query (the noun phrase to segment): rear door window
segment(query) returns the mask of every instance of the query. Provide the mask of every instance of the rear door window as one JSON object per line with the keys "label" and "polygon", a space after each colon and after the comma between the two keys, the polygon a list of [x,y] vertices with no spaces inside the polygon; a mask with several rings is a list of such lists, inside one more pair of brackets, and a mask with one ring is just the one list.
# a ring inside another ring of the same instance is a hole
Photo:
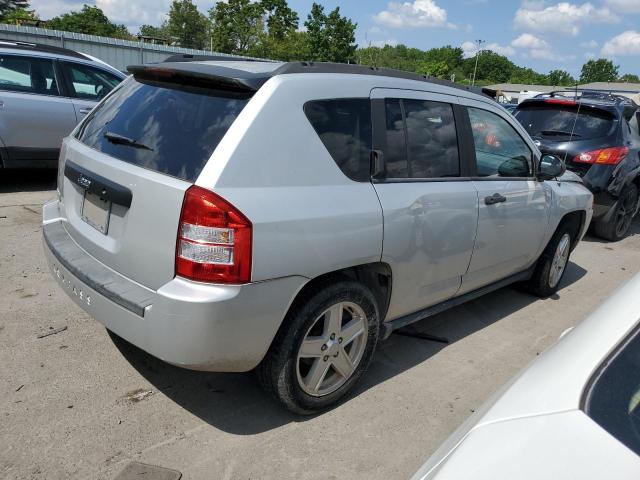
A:
{"label": "rear door window", "polygon": [[620,347],[611,360],[601,368],[592,384],[591,390],[587,393],[586,412],[594,421],[631,450],[640,456],[640,332],[636,333]]}
{"label": "rear door window", "polygon": [[460,176],[460,166],[456,128],[452,107],[449,103],[412,99],[391,99],[385,99],[386,133],[385,162],[387,170],[386,177],[392,179],[410,178],[415,179],[425,179],[455,177]]}
{"label": "rear door window", "polygon": [[611,132],[616,123],[615,118],[606,111],[585,107],[581,107],[579,113],[577,106],[568,105],[533,103],[520,105],[514,115],[532,137],[547,138],[558,141],[591,139],[606,136]]}
{"label": "rear door window", "polygon": [[46,95],[59,95],[59,92],[53,66],[52,60],[34,58],[23,56],[0,55],[0,89],[26,93]]}
{"label": "rear door window", "polygon": [[144,83],[131,77],[124,81],[121,87],[93,110],[76,134],[77,139],[92,148],[126,162],[192,182],[196,179],[219,143],[249,100],[228,94],[202,89],[191,89],[179,85]]}
{"label": "rear door window", "polygon": [[335,162],[345,175],[353,180],[360,181],[368,181],[370,176],[370,155],[372,146],[372,136],[370,100],[366,98],[345,98],[341,99],[318,100],[307,102],[304,108],[306,116]]}
{"label": "rear door window", "polygon": [[116,76],[103,70],[84,65],[67,62],[64,62],[63,65],[70,84],[70,92],[72,96],[76,98],[97,101],[103,98],[122,81]]}

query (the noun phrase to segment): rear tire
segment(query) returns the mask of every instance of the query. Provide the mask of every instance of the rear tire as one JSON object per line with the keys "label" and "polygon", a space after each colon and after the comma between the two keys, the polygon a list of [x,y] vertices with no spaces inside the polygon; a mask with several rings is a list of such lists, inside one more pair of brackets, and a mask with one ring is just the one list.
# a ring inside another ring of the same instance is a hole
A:
{"label": "rear tire", "polygon": [[375,298],[369,289],[355,281],[343,280],[316,289],[292,307],[264,359],[257,369],[258,379],[264,389],[290,411],[300,414],[312,414],[326,409],[338,402],[353,386],[366,371],[376,348],[380,330],[378,309]]}
{"label": "rear tire", "polygon": [[638,202],[638,188],[633,184],[629,184],[623,191],[612,210],[606,214],[607,218],[595,223],[594,228],[596,235],[601,238],[611,241],[618,241],[624,238],[627,234],[631,225]]}
{"label": "rear tire", "polygon": [[538,260],[533,274],[527,285],[529,291],[534,294],[544,299],[557,292],[569,262],[570,253],[576,237],[576,233],[569,225],[565,224],[560,226],[556,231]]}

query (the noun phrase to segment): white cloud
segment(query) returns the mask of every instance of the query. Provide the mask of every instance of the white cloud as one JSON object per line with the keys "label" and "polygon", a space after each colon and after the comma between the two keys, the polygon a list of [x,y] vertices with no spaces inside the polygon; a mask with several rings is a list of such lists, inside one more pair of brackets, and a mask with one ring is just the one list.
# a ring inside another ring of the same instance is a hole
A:
{"label": "white cloud", "polygon": [[627,13],[640,13],[640,1],[636,0],[607,0],[604,2],[614,10]]}
{"label": "white cloud", "polygon": [[598,42],[594,40],[590,40],[590,41],[581,42],[579,47],[593,49],[597,47],[598,47]]}
{"label": "white cloud", "polygon": [[[370,41],[371,46],[375,47],[379,47],[381,48],[387,45],[394,47],[398,45],[398,43],[397,39],[387,39],[383,40],[378,40]],[[362,46],[366,46],[363,43]]]}
{"label": "white cloud", "polygon": [[526,3],[516,11],[514,22],[516,27],[528,30],[541,32],[546,31],[562,34],[570,34],[575,36],[579,33],[582,26],[592,23],[613,23],[619,21],[619,17],[612,13],[608,7],[596,8],[590,2],[579,5],[566,2],[562,2],[557,4],[545,7],[541,4]]}
{"label": "white cloud", "polygon": [[[510,56],[515,55],[515,49],[510,46],[506,46],[500,45],[496,43],[490,43],[482,46],[483,51],[490,50],[501,55]],[[469,41],[465,41],[460,45],[463,51],[463,55],[468,58],[475,56],[478,49],[476,43]]]}
{"label": "white cloud", "polygon": [[601,52],[604,55],[620,56],[631,55],[640,55],[640,32],[631,30],[622,33],[612,38],[603,45]]}
{"label": "white cloud", "polygon": [[523,33],[518,37],[511,42],[511,46],[518,48],[525,48],[546,49],[550,47],[547,42],[531,34],[527,33]]}
{"label": "white cloud", "polygon": [[170,7],[170,0],[164,0],[95,0],[96,6],[102,9],[106,16],[115,23],[122,23],[129,27],[138,27],[143,24],[159,25],[165,20]]}
{"label": "white cloud", "polygon": [[387,3],[387,9],[380,12],[374,16],[374,22],[394,28],[442,27],[453,25],[447,23],[447,14],[446,10],[437,5],[434,0],[415,0],[412,2],[406,2],[402,3],[392,2]]}
{"label": "white cloud", "polygon": [[546,41],[534,35],[527,33],[523,33],[523,34],[511,41],[511,46],[526,50],[523,54],[524,57],[550,61],[562,61],[575,58],[575,55],[563,55],[554,50],[554,48]]}
{"label": "white cloud", "polygon": [[[42,19],[49,19],[55,16],[72,11],[78,11],[82,9],[83,3],[99,7],[112,22],[125,24],[133,33],[137,32],[138,27],[143,24],[160,25],[170,10],[171,0],[30,0],[30,5]],[[206,13],[213,3],[209,0],[195,0],[194,2],[202,13]]]}
{"label": "white cloud", "polygon": [[34,9],[41,19],[47,20],[54,17],[72,10],[81,10],[84,3],[92,3],[81,0],[31,0],[29,3],[31,9]]}

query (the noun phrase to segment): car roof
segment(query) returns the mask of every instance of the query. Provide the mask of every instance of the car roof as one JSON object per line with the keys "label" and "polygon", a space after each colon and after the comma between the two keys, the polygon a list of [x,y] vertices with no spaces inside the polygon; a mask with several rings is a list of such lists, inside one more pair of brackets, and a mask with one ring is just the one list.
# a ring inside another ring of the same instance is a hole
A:
{"label": "car roof", "polygon": [[154,75],[163,73],[189,76],[203,79],[207,78],[228,87],[248,92],[255,92],[269,79],[276,76],[288,74],[335,74],[373,76],[414,81],[438,85],[452,90],[451,94],[459,95],[464,92],[465,96],[473,96],[478,95],[486,99],[491,99],[479,88],[459,85],[452,82],[414,73],[391,69],[361,65],[318,62],[279,62],[244,60],[233,59],[231,60],[213,60],[177,61],[155,64],[133,65],[128,67],[128,71],[136,76]]}

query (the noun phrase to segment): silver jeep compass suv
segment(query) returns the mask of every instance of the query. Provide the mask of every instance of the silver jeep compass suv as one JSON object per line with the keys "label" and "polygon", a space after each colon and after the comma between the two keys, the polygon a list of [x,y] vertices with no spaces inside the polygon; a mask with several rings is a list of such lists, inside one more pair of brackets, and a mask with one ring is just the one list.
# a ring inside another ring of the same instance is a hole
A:
{"label": "silver jeep compass suv", "polygon": [[103,100],[64,142],[60,156],[58,198],[43,207],[45,251],[55,278],[77,304],[116,334],[171,364],[193,369],[234,372],[257,369],[262,385],[290,410],[305,414],[328,407],[349,391],[367,369],[379,341],[395,329],[515,281],[527,281],[532,292],[545,297],[557,290],[570,254],[586,230],[592,215],[592,195],[576,178],[563,175],[563,165],[556,157],[542,157],[522,127],[494,101],[463,88],[407,73],[349,65],[291,63],[194,61],[129,67],[132,75]]}

